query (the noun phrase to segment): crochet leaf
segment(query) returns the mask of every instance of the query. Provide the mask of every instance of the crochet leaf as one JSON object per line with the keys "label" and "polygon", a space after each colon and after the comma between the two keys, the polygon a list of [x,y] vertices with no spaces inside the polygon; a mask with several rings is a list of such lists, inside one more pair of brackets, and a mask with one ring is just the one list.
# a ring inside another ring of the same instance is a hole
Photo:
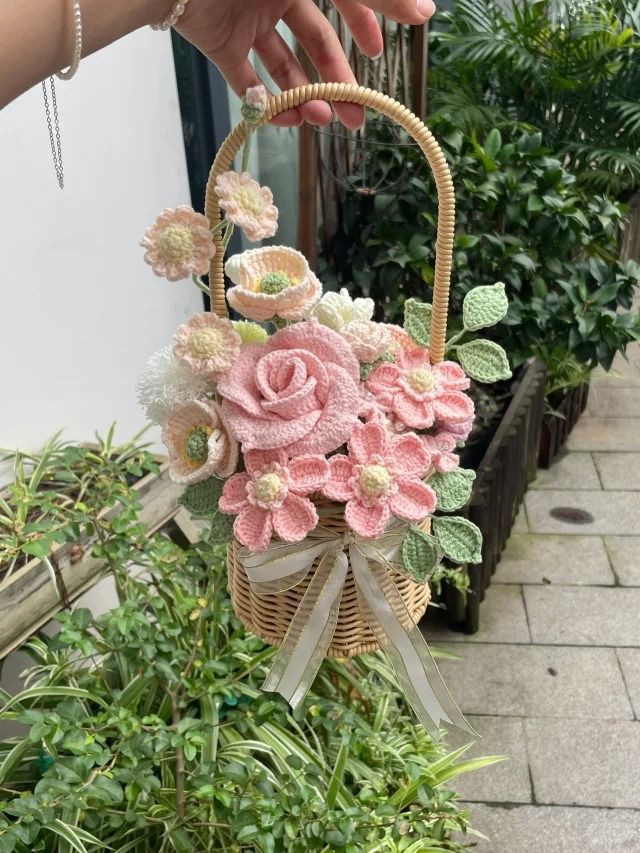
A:
{"label": "crochet leaf", "polygon": [[401,550],[403,565],[408,574],[419,583],[424,583],[435,570],[440,561],[441,555],[435,538],[416,527],[410,526],[404,538]]}
{"label": "crochet leaf", "polygon": [[213,477],[206,480],[194,483],[188,486],[180,498],[179,501],[194,518],[212,518],[218,511],[218,503],[225,482],[217,478]]}
{"label": "crochet leaf", "polygon": [[435,491],[437,498],[437,508],[442,511],[449,512],[459,509],[465,505],[470,497],[476,474],[473,470],[458,468],[444,474],[436,474],[427,482]]}
{"label": "crochet leaf", "polygon": [[446,557],[457,563],[479,563],[482,559],[482,534],[478,527],[467,519],[457,516],[452,517],[438,517],[433,519],[433,526],[436,539],[440,548]]}
{"label": "crochet leaf", "polygon": [[480,286],[472,289],[465,297],[463,304],[463,323],[466,330],[471,331],[476,330],[494,325],[503,319],[508,309],[508,300],[505,294],[505,285],[500,282],[490,286]]}
{"label": "crochet leaf", "polygon": [[211,538],[213,542],[220,543],[225,543],[230,541],[233,536],[233,526],[235,517],[221,512],[214,513],[211,523]]}
{"label": "crochet leaf", "polygon": [[414,341],[421,346],[426,348],[429,344],[431,329],[432,305],[423,303],[415,299],[411,298],[405,302],[404,315],[404,326],[405,330]]}
{"label": "crochet leaf", "polygon": [[367,380],[372,372],[377,365],[374,363],[360,363],[360,378],[363,382]]}
{"label": "crochet leaf", "polygon": [[468,376],[481,383],[489,383],[507,379],[511,376],[511,372],[505,351],[500,345],[492,341],[481,339],[457,346],[457,356],[463,369]]}

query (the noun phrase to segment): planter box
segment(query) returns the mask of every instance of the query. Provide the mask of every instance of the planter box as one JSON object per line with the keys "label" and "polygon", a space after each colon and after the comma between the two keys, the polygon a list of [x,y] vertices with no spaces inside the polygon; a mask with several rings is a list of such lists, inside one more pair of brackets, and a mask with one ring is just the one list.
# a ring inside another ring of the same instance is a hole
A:
{"label": "planter box", "polygon": [[[0,660],[20,645],[58,612],[97,583],[104,574],[104,561],[91,556],[91,550],[97,539],[86,536],[75,542],[53,547],[51,560],[35,558],[0,581]],[[142,508],[138,518],[147,528],[149,533],[156,532],[180,510],[176,500],[183,488],[168,478],[168,465],[164,463],[159,474],[147,474],[132,487],[139,495]],[[105,508],[98,517],[110,520],[120,512],[120,506]]]}
{"label": "planter box", "polygon": [[541,468],[548,469],[567,440],[573,428],[586,407],[589,393],[589,383],[585,383],[577,387],[571,388],[558,408],[561,417],[546,414],[543,421],[540,444],[538,463]]}
{"label": "planter box", "polygon": [[445,586],[441,598],[447,609],[451,628],[475,634],[479,626],[479,608],[507,541],[527,487],[536,475],[540,437],[544,413],[546,367],[540,362],[532,358],[526,365],[511,401],[477,468],[477,475],[469,504],[462,512],[481,529],[483,536],[483,559],[481,564],[466,566],[471,588],[466,596],[451,586]]}

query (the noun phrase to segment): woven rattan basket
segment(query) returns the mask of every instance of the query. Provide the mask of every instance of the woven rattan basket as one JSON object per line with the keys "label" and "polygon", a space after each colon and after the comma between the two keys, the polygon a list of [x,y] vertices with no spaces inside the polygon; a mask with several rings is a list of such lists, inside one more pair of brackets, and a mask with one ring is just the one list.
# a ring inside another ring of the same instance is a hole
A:
{"label": "woven rattan basket", "polygon": [[[452,180],[444,155],[427,127],[404,106],[385,95],[365,88],[347,84],[314,84],[290,90],[270,99],[265,116],[265,122],[286,110],[313,100],[352,102],[371,108],[397,122],[419,145],[433,172],[438,196],[439,212],[434,283],[430,356],[432,363],[442,361],[444,354],[450,278],[454,233],[455,204]],[[272,645],[280,645],[307,588],[310,576],[293,588],[276,594],[262,595],[255,592],[238,557],[239,544],[234,541],[228,549],[228,587],[236,614],[247,628]],[[359,607],[354,578],[349,570],[343,589],[337,625],[328,655],[336,657],[348,657],[376,650],[379,646]],[[220,222],[220,211],[214,188],[216,177],[231,168],[233,160],[246,138],[247,126],[242,121],[230,134],[221,147],[212,167],[208,182],[205,211],[212,226]],[[429,599],[429,587],[398,573],[390,576],[407,608],[407,623],[416,623],[425,612]],[[219,230],[215,234],[216,252],[211,262],[210,279],[212,309],[220,316],[227,316],[224,276],[224,253]],[[347,532],[342,506],[318,499],[322,514],[322,525],[337,533]],[[428,519],[422,527],[429,529]]]}

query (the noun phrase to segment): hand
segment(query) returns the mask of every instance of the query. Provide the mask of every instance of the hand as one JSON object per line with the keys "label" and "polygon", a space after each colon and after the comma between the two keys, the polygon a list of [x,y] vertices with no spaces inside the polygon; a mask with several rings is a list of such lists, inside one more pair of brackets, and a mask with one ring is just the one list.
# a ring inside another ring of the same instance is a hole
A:
{"label": "hand", "polygon": [[[178,23],[177,30],[214,62],[237,95],[242,96],[247,88],[262,82],[248,60],[249,50],[254,49],[274,81],[284,90],[307,84],[309,80],[296,56],[275,28],[280,19],[287,25],[317,70],[321,79],[328,82],[357,83],[339,39],[332,26],[313,0],[191,0]],[[373,58],[379,56],[383,48],[382,34],[375,13],[379,12],[400,23],[423,25],[435,12],[434,0],[332,0],[362,53]],[[315,101],[283,114],[278,119],[278,124],[299,125],[304,120],[316,124],[326,124],[332,119],[331,107],[325,102]],[[360,127],[364,119],[363,108],[352,104],[335,104],[336,113],[348,128]]]}

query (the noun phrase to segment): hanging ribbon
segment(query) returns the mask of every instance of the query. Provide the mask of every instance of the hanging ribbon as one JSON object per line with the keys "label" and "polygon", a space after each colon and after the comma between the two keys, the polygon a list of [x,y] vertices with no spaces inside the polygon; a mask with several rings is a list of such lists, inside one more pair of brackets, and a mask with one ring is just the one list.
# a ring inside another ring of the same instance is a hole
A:
{"label": "hanging ribbon", "polygon": [[474,734],[446,687],[422,633],[414,623],[393,581],[390,571],[399,571],[398,561],[405,528],[396,526],[374,541],[361,538],[351,533],[341,534],[317,527],[304,541],[294,544],[274,543],[265,552],[253,553],[245,548],[240,549],[238,556],[255,591],[260,594],[276,594],[296,586],[309,574],[316,559],[320,560],[288,629],[275,661],[262,687],[266,691],[280,693],[294,709],[301,703],[312,684],[331,643],[336,626],[344,582],[350,565],[354,578],[360,609],[378,643],[388,654],[401,686],[417,717],[434,738],[438,738],[441,723],[446,723]]}

